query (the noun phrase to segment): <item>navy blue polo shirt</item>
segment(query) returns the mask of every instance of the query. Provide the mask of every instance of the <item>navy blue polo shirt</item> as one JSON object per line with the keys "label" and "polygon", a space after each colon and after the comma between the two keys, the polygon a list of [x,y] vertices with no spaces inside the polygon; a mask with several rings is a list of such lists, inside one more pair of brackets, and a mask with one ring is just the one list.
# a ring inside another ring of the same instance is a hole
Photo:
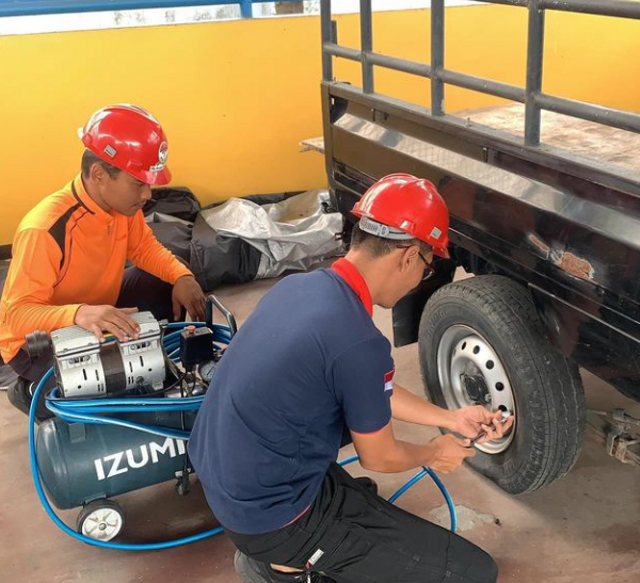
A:
{"label": "navy blue polo shirt", "polygon": [[190,458],[202,484],[210,507],[222,525],[238,534],[260,534],[279,529],[303,513],[318,495],[328,467],[337,457],[345,427],[359,433],[375,432],[387,425],[391,417],[390,401],[394,366],[389,342],[374,325],[362,302],[347,282],[331,269],[286,277],[267,293],[241,328],[223,356],[197,417],[188,448]]}

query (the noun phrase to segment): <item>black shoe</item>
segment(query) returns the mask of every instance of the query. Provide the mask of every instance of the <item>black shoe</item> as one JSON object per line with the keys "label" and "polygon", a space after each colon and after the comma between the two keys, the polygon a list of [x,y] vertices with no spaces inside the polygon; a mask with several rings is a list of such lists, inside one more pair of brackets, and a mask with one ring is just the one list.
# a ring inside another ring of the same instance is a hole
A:
{"label": "black shoe", "polygon": [[335,583],[334,580],[320,573],[312,572],[309,579],[306,573],[302,572],[290,573],[277,572],[271,568],[268,564],[260,562],[237,550],[234,557],[234,567],[237,574],[244,583]]}
{"label": "black shoe", "polygon": [[[36,387],[34,383],[22,377],[20,377],[7,389],[7,396],[11,404],[28,417],[32,400],[32,390]],[[36,423],[39,424],[44,421],[53,417],[53,413],[47,409],[43,397],[38,402],[36,413]]]}
{"label": "black shoe", "polygon": [[18,376],[9,365],[2,364],[1,356],[0,359],[0,391],[7,391],[10,386],[16,381]]}
{"label": "black shoe", "polygon": [[356,482],[357,482],[368,491],[374,495],[378,495],[378,485],[374,480],[367,476],[362,476],[364,477],[359,477],[355,478]]}
{"label": "black shoe", "polygon": [[10,385],[7,391],[7,395],[9,400],[12,405],[27,416],[29,413],[32,397],[29,390],[30,382],[22,377],[18,377],[14,383]]}

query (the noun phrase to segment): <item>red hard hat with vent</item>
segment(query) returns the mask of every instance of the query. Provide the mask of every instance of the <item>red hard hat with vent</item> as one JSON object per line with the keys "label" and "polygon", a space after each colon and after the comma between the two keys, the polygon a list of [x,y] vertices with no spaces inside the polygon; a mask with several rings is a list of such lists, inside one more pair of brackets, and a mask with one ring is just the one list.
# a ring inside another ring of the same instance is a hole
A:
{"label": "red hard hat with vent", "polygon": [[152,185],[164,185],[171,181],[171,174],[166,165],[168,154],[168,141],[159,121],[143,108],[127,104],[119,104],[102,108],[94,113],[86,124],[78,133],[84,145],[99,158],[128,173],[144,183]]}
{"label": "red hard hat with vent", "polygon": [[384,238],[398,240],[418,239],[432,246],[435,255],[449,259],[448,244],[449,213],[445,202],[432,183],[409,174],[395,173],[384,177],[371,186],[355,206],[352,213],[360,219],[359,228],[368,233]]}

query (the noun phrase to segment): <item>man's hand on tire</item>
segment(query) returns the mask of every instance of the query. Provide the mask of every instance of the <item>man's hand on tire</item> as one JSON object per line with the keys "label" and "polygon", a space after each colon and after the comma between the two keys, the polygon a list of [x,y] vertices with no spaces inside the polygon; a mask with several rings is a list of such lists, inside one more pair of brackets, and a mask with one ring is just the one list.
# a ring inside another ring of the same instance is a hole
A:
{"label": "man's hand on tire", "polygon": [[502,419],[502,410],[492,412],[480,405],[462,408],[455,411],[456,419],[454,424],[452,430],[460,434],[465,437],[474,438],[483,433],[486,434],[474,443],[480,444],[501,438],[512,427],[514,419],[511,415],[503,424]]}

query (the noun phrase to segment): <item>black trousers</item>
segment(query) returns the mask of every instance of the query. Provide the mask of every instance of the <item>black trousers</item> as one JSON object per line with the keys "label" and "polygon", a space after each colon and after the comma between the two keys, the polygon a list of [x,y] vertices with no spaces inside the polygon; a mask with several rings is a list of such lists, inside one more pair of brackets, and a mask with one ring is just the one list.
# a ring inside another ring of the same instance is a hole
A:
{"label": "black trousers", "polygon": [[477,546],[441,527],[405,511],[367,490],[337,464],[332,464],[325,478],[321,492],[309,510],[295,522],[279,530],[261,535],[243,535],[226,531],[240,551],[259,561],[304,569],[311,560],[310,570],[320,572],[340,583],[495,583],[497,579],[497,566],[491,557]]}
{"label": "black trousers", "polygon": [[[141,311],[151,311],[157,319],[173,319],[172,310],[172,286],[156,277],[134,266],[125,269],[121,288],[116,307],[136,307]],[[24,345],[15,357],[8,363],[19,376],[30,383],[38,382],[53,364],[52,357],[31,357]],[[44,418],[51,415],[44,405],[45,390],[41,394],[41,398],[38,404],[38,416]],[[52,378],[48,388],[53,388],[54,383]]]}

